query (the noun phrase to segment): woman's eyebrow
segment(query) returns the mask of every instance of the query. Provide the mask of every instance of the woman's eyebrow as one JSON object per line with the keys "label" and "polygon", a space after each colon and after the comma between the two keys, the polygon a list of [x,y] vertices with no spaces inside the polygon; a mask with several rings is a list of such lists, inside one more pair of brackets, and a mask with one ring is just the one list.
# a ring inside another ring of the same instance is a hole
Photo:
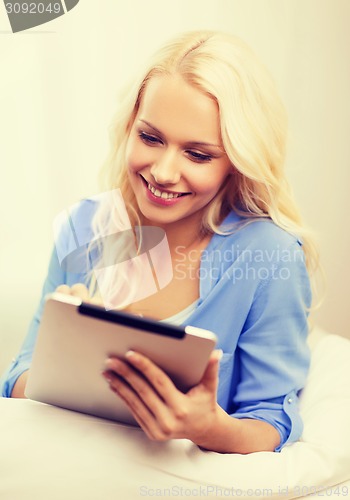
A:
{"label": "woman's eyebrow", "polygon": [[[185,143],[188,145],[197,146],[209,146],[217,148],[221,150],[222,152],[223,148],[221,145],[215,144],[199,141],[189,141]],[[163,133],[153,125],[149,122],[145,120],[142,119],[138,120],[142,122],[145,124],[158,134],[163,137]]]}

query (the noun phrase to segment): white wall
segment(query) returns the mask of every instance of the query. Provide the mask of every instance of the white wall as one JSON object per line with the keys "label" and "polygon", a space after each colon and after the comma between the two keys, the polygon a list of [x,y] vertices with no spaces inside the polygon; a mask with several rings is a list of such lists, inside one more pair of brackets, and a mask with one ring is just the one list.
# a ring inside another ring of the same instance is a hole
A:
{"label": "white wall", "polygon": [[291,132],[290,151],[287,168],[306,220],[317,231],[323,263],[328,277],[328,295],[317,317],[318,323],[327,329],[350,338],[348,296],[347,286],[350,276],[347,254],[350,248],[347,214],[350,204],[347,195],[349,180],[350,78],[348,50],[349,40],[350,3],[346,0],[180,0],[174,2],[159,0],[118,2],[114,0],[81,0],[77,7],[61,18],[26,32],[11,34],[4,9],[0,5],[0,160],[1,170],[0,193],[0,219],[1,227],[0,268],[2,285],[0,289],[0,371],[19,347],[38,299],[52,245],[51,222],[57,213],[80,198],[97,192],[96,173],[108,149],[108,129],[120,88],[137,70],[139,63],[172,34],[191,29],[203,28],[218,29],[238,34],[253,47],[273,73],[289,111]]}

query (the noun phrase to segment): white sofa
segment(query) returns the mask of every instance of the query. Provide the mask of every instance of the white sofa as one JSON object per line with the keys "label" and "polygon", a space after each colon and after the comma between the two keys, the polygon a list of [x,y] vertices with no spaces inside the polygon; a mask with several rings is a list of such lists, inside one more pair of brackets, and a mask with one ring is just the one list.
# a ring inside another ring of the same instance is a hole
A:
{"label": "white sofa", "polygon": [[302,440],[286,447],[279,453],[264,452],[247,455],[226,455],[201,451],[188,440],[180,440],[163,443],[150,442],[141,430],[31,401],[0,399],[0,498],[6,500],[120,500],[132,500],[144,497],[169,498],[265,498],[283,499],[309,496],[342,499],[350,496],[350,340],[329,334],[316,329],[311,333],[312,363],[309,378],[301,397],[301,411],[305,425]]}

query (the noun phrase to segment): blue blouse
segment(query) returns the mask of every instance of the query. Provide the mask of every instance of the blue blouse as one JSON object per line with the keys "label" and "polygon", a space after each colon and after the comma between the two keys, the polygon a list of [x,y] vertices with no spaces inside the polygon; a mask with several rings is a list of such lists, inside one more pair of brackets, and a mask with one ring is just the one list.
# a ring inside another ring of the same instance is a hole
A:
{"label": "blue blouse", "polygon": [[[269,219],[257,219],[227,235],[214,234],[201,256],[200,277],[200,297],[196,308],[184,324],[204,328],[215,332],[218,338],[218,346],[224,353],[220,365],[218,395],[218,402],[223,409],[235,418],[252,418],[271,423],[278,431],[282,440],[275,451],[280,451],[283,446],[299,439],[303,426],[298,409],[298,393],[305,384],[310,361],[310,353],[306,342],[308,331],[307,310],[311,303],[310,285],[301,240],[277,226]],[[96,201],[87,199],[81,202],[71,214],[71,223],[65,225],[52,253],[47,276],[43,287],[41,299],[20,352],[0,380],[0,395],[10,397],[14,385],[17,379],[30,365],[46,294],[51,293],[61,284],[73,285],[78,282],[86,282],[87,274],[69,272],[61,267],[57,254],[61,252],[67,254],[76,248],[76,237],[70,229],[71,224],[79,233],[79,241],[88,241],[91,237],[91,220],[97,206]],[[242,222],[242,217],[231,211],[220,228],[228,229]]]}

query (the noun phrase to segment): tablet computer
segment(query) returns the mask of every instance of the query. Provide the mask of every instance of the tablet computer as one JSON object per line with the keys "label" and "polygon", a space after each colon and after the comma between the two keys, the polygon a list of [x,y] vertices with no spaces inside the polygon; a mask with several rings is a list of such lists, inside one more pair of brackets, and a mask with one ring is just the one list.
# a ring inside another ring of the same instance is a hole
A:
{"label": "tablet computer", "polygon": [[47,295],[25,392],[28,398],[68,409],[133,425],[138,425],[124,402],[111,390],[102,375],[106,358],[113,355],[123,358],[128,350],[133,350],[147,356],[168,374],[178,388],[184,392],[198,384],[202,377],[210,355],[216,344],[216,336],[212,332],[192,326],[176,326],[117,311],[107,311],[102,307],[83,302],[80,298],[57,293]]}

